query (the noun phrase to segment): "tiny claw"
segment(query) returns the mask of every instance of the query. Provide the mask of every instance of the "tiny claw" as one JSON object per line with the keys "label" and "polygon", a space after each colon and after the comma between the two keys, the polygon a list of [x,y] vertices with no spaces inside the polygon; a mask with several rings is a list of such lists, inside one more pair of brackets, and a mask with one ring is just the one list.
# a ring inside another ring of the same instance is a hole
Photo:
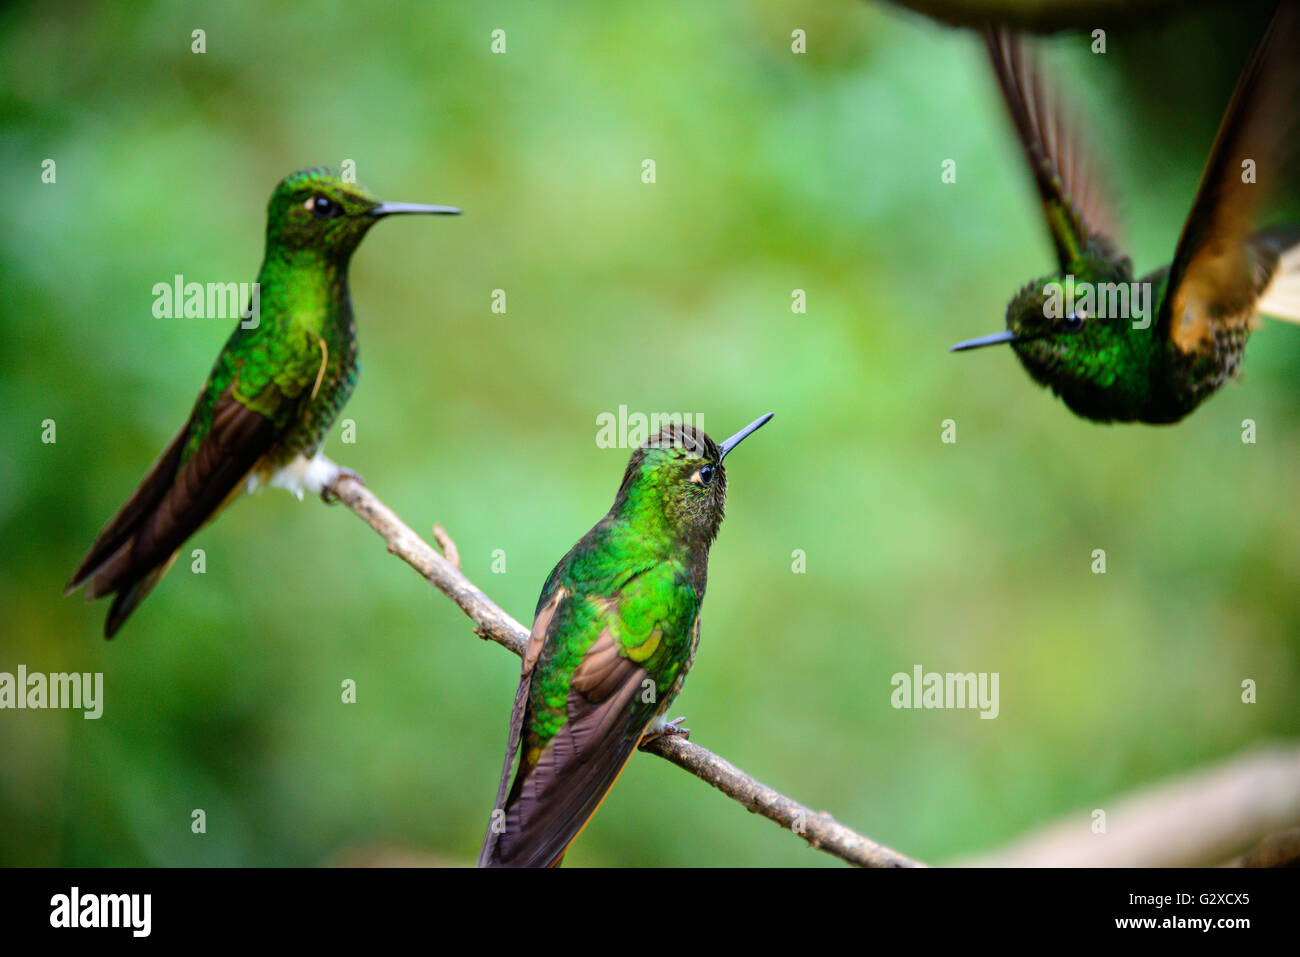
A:
{"label": "tiny claw", "polygon": [[684,740],[689,740],[690,728],[679,727],[685,719],[684,715],[670,721],[664,721],[651,726],[643,735],[640,747],[660,737],[680,737]]}
{"label": "tiny claw", "polygon": [[335,488],[340,480],[346,478],[350,479],[363,486],[366,484],[361,475],[350,469],[340,466],[332,481],[321,489],[320,496],[324,504],[334,504],[339,498]]}
{"label": "tiny claw", "polygon": [[686,720],[684,716],[682,716],[664,723],[661,733],[666,736],[680,736],[685,740],[689,740],[690,728],[681,727],[682,722]]}

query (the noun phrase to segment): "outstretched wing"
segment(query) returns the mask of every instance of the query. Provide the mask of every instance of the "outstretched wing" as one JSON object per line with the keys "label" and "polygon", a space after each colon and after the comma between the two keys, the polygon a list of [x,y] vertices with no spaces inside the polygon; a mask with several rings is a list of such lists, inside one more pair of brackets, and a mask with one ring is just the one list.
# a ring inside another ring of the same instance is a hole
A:
{"label": "outstretched wing", "polygon": [[1222,121],[1172,262],[1157,322],[1157,333],[1169,336],[1182,352],[1196,351],[1225,330],[1248,326],[1255,314],[1257,297],[1268,287],[1285,247],[1277,234],[1252,235],[1265,202],[1295,169],[1300,122],[1300,2],[1282,0],[1240,77]]}
{"label": "outstretched wing", "polygon": [[[602,802],[636,748],[686,656],[678,653],[690,645],[698,618],[698,603],[681,570],[662,563],[625,583],[616,597],[579,597],[559,592],[539,610],[524,667],[535,650],[531,673],[525,673],[512,718],[512,746],[507,755],[497,806],[505,812],[501,828],[489,828],[479,865],[519,867],[554,866]],[[600,628],[569,679],[560,726],[544,741],[530,730],[555,687],[546,680],[571,645],[559,647],[554,630],[585,626]],[[503,794],[513,755],[522,739],[525,746],[509,795]]]}
{"label": "outstretched wing", "polygon": [[1035,181],[1062,271],[1067,271],[1091,242],[1113,251],[1115,242],[1114,217],[1097,184],[1097,180],[1079,146],[1078,139],[1066,121],[1063,110],[1046,88],[1039,70],[1025,52],[1020,36],[1002,28],[986,27],[985,39],[992,66]]}

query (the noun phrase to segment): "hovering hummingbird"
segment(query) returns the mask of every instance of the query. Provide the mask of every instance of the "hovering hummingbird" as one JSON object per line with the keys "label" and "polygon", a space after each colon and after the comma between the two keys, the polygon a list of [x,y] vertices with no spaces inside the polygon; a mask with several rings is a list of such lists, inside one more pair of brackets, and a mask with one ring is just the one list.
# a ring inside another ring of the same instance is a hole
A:
{"label": "hovering hummingbird", "polygon": [[395,214],[460,214],[452,207],[380,202],[363,188],[326,169],[314,168],[292,173],[276,187],[269,202],[265,257],[258,277],[259,313],[247,313],[220,353],[188,419],[126,503],[100,533],[67,585],[67,594],[86,584],[89,600],[115,594],[105,625],[105,637],[110,639],[169,568],[183,542],[238,495],[268,485],[284,488],[301,497],[303,491],[322,492],[340,469],[318,452],[334,419],[352,392],[359,367],[356,333],[347,282],[348,261],[368,230],[381,218]]}
{"label": "hovering hummingbird", "polygon": [[993,68],[1037,185],[1057,255],[1059,272],[1028,283],[1008,304],[1005,331],[959,343],[953,351],[1009,342],[1033,379],[1050,387],[1076,414],[1093,420],[1171,423],[1183,418],[1239,370],[1247,340],[1260,312],[1300,322],[1300,227],[1255,232],[1255,219],[1284,182],[1297,152],[1300,82],[1300,3],[1282,0],[1241,75],[1225,112],[1171,264],[1135,281],[1131,260],[1117,249],[1109,213],[1034,65],[1027,63],[1018,37],[990,28],[984,33]]}
{"label": "hovering hummingbird", "polygon": [[[687,426],[668,425],[632,454],[612,508],[559,562],[546,581],[536,609],[510,723],[509,742],[494,812],[479,858],[479,866],[557,866],[566,849],[594,813],[640,742],[660,735],[689,733],[663,718],[692,665],[700,636],[700,609],[705,589],[708,553],[723,518],[726,483],[723,458],[773,416],[769,412],[717,446],[703,431]],[[511,770],[522,743],[522,754],[511,786]]]}

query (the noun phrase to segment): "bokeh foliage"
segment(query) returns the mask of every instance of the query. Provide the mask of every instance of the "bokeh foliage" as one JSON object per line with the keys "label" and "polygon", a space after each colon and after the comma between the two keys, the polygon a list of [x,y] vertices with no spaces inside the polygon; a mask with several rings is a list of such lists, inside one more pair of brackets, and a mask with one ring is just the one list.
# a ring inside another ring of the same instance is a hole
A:
{"label": "bokeh foliage", "polygon": [[[1300,329],[1267,323],[1250,343],[1245,376],[1175,428],[1102,427],[1079,420],[1028,380],[1008,350],[948,356],[952,341],[997,329],[1013,290],[1050,266],[1050,252],[1022,163],[975,38],[903,11],[847,0],[669,3],[311,5],[23,3],[0,12],[0,289],[0,416],[7,437],[0,463],[0,669],[104,671],[106,715],[0,711],[0,864],[314,864],[385,845],[462,863],[474,858],[494,793],[518,661],[473,636],[462,614],[392,558],[346,511],[272,492],[239,503],[188,545],[207,550],[205,576],[182,560],[111,645],[99,639],[105,609],[60,596],[75,561],[183,419],[231,324],[151,316],[151,287],[162,280],[252,281],[260,259],[266,197],[279,177],[301,166],[356,161],[359,179],[384,199],[461,204],[464,218],[381,223],[355,257],[351,280],[363,347],[354,444],[326,446],[421,532],[440,521],[458,541],[466,573],[525,622],[551,565],[609,507],[628,452],[596,448],[596,415],[619,409],[700,412],[715,438],[772,409],[778,417],[729,461],[729,513],[713,555],[700,659],[677,705],[697,739],[768,783],[911,855],[935,862],[992,847],[1064,812],[1086,813],[1120,793],[1299,730]],[[1167,260],[1254,24],[1208,13],[1111,36],[1105,58],[1068,35],[1044,43],[1127,210],[1127,240],[1141,270]],[[572,864],[832,864],[663,761],[638,756],[568,858]],[[1001,715],[891,709],[889,676],[919,663],[928,670],[1000,672]],[[1259,704],[1240,704],[1242,679],[1259,682]],[[1108,574],[1089,573],[1092,549],[1107,549]],[[190,834],[191,809],[207,810],[208,834]],[[358,681],[358,704],[340,704],[342,679]],[[494,28],[507,30],[507,54],[489,53]],[[808,54],[790,53],[794,28],[807,30]],[[807,290],[808,314],[790,313],[794,288]],[[957,160],[957,184],[940,184],[943,159]],[[495,288],[507,290],[508,315],[489,311]],[[958,443],[939,443],[945,418],[957,420]],[[57,160],[57,185],[38,178],[45,157]],[[1244,418],[1258,422],[1258,444],[1241,443]],[[642,159],[657,161],[657,183],[640,182]],[[193,29],[206,30],[207,53],[190,53]],[[807,574],[791,574],[793,550],[807,552]],[[38,439],[47,418],[57,421],[57,444]]]}

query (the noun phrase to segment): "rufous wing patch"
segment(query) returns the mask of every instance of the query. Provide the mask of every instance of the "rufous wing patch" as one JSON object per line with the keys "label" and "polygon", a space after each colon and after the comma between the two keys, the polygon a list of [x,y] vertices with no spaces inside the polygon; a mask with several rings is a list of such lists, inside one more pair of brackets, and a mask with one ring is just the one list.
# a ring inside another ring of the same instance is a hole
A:
{"label": "rufous wing patch", "polygon": [[559,587],[547,603],[540,609],[535,618],[522,661],[522,673],[525,677],[531,674],[544,646],[547,632],[560,604],[570,593],[565,587]]}

